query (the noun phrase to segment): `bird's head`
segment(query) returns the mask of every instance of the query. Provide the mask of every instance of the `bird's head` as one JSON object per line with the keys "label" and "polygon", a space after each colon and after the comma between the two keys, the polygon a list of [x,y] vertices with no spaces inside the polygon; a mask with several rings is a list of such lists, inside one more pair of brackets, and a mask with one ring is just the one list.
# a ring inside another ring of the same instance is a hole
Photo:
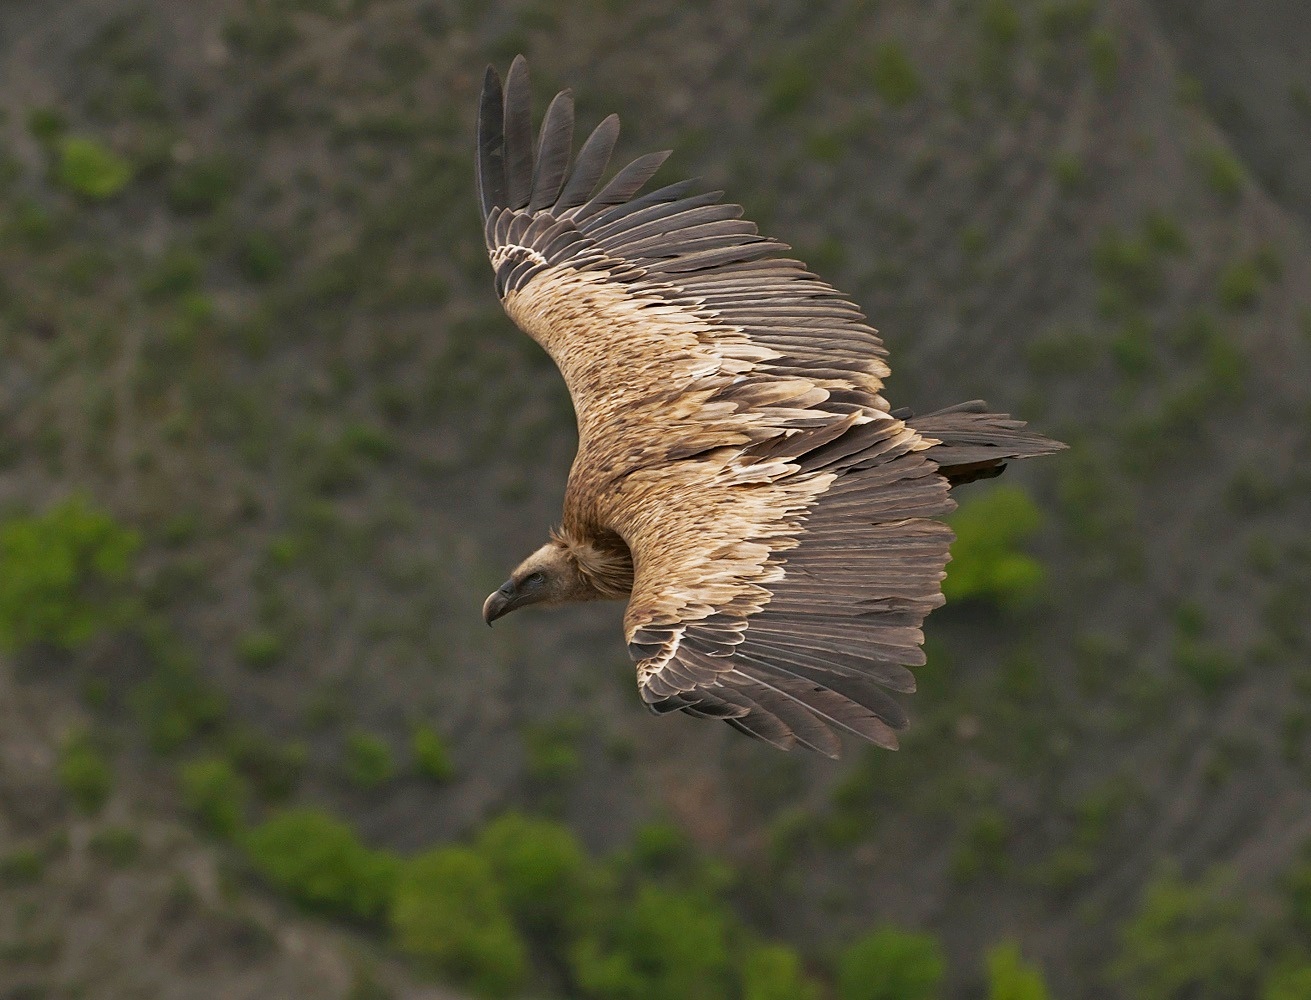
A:
{"label": "bird's head", "polygon": [[551,606],[595,599],[601,596],[579,568],[577,561],[566,546],[553,539],[526,558],[513,572],[510,578],[487,598],[483,607],[483,617],[488,624],[516,609],[531,605]]}

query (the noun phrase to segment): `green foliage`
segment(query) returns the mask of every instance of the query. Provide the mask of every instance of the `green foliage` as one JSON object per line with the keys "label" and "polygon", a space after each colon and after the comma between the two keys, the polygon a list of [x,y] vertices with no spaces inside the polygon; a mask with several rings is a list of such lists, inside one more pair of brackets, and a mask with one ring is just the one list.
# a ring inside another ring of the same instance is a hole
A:
{"label": "green foliage", "polygon": [[755,947],[746,954],[741,965],[742,1000],[820,1000],[819,986],[805,975],[800,958],[794,950],[783,945],[769,944]]}
{"label": "green foliage", "polygon": [[922,87],[914,67],[902,46],[894,40],[880,44],[874,51],[870,66],[870,74],[875,89],[881,98],[891,107],[902,107],[918,96]]}
{"label": "green foliage", "polygon": [[48,147],[54,144],[67,131],[67,119],[63,112],[56,108],[32,108],[28,113],[26,123],[29,134],[39,142]]}
{"label": "green foliage", "polygon": [[986,0],[982,7],[981,26],[985,43],[995,46],[1000,49],[1010,49],[1019,39],[1023,25],[1019,11],[1010,0]]}
{"label": "green foliage", "polygon": [[446,742],[438,731],[430,726],[417,726],[411,736],[411,749],[418,772],[425,777],[437,782],[446,782],[451,780],[456,773]]}
{"label": "green foliage", "polygon": [[57,176],[60,183],[74,193],[91,201],[104,201],[117,195],[131,180],[132,170],[129,164],[95,139],[69,136],[60,143]]}
{"label": "green foliage", "polygon": [[243,275],[253,282],[260,283],[267,283],[281,276],[285,269],[285,260],[282,252],[278,245],[269,234],[258,231],[246,233],[238,250],[238,265]]}
{"label": "green foliage", "polygon": [[1005,869],[1007,860],[1005,851],[1010,835],[1010,828],[1006,816],[997,809],[989,808],[979,812],[967,826],[952,859],[952,874],[959,880],[965,881],[987,872],[999,872]]}
{"label": "green foliage", "polygon": [[239,727],[225,733],[224,747],[228,756],[260,797],[266,801],[278,801],[287,798],[294,790],[304,769],[308,751],[302,742],[281,743],[252,730]]}
{"label": "green foliage", "polygon": [[933,1000],[939,996],[940,984],[945,972],[945,962],[939,941],[930,934],[906,932],[889,925],[867,935],[847,947],[839,956],[837,974],[837,995],[840,1000]]}
{"label": "green foliage", "polygon": [[770,77],[765,88],[765,115],[772,119],[785,119],[797,114],[810,99],[816,86],[816,78],[812,65],[800,58],[791,58],[779,64]]}
{"label": "green foliage", "polygon": [[81,646],[98,632],[125,624],[134,606],[124,594],[134,569],[133,558],[140,544],[137,533],[119,525],[111,516],[92,507],[83,499],[75,496],[52,507],[44,515],[13,518],[0,524],[0,648],[12,650],[43,642],[71,650]]}
{"label": "green foliage", "polygon": [[1241,196],[1246,180],[1246,173],[1241,163],[1224,147],[1208,147],[1198,151],[1195,157],[1202,170],[1204,179],[1213,192],[1223,201],[1230,204],[1236,203]]}
{"label": "green foliage", "polygon": [[[1111,226],[1103,232],[1093,251],[1093,263],[1094,271],[1114,297],[1116,308],[1108,311],[1123,311],[1119,301],[1134,305],[1147,305],[1158,299],[1164,288],[1164,274],[1161,249],[1154,240],[1153,230],[1146,227],[1137,236],[1125,234]],[[1104,291],[1104,306],[1109,296]]]}
{"label": "green foliage", "polygon": [[990,949],[985,962],[987,974],[988,1000],[1049,1000],[1049,995],[1040,970],[1024,962],[1017,944],[1013,942],[1005,942]]}
{"label": "green foliage", "polygon": [[1095,82],[1102,91],[1109,91],[1114,87],[1119,64],[1119,56],[1114,37],[1110,32],[1104,29],[1098,29],[1091,34],[1088,44],[1090,65]]}
{"label": "green foliage", "polygon": [[176,211],[186,213],[199,213],[210,212],[217,208],[234,192],[237,182],[237,173],[233,165],[227,157],[219,155],[197,159],[177,168],[169,181],[167,192],[168,204]]}
{"label": "green foliage", "polygon": [[1270,975],[1265,982],[1260,995],[1261,1000],[1311,1000],[1311,966],[1299,966],[1279,970]]}
{"label": "green foliage", "polygon": [[1096,365],[1101,355],[1101,348],[1098,340],[1089,334],[1078,330],[1055,329],[1043,334],[1030,342],[1025,352],[1029,368],[1033,375],[1047,377],[1065,375],[1076,375],[1087,371]]}
{"label": "green foliage", "polygon": [[1041,529],[1043,521],[1042,513],[1022,488],[1002,485],[968,502],[950,519],[957,536],[952,548],[952,557],[943,589],[949,601],[972,599],[991,601],[1004,608],[1017,608],[1036,601],[1045,584],[1045,570],[1035,559],[1016,548]]}
{"label": "green foliage", "polygon": [[141,838],[135,830],[125,827],[110,826],[97,829],[88,840],[88,849],[95,856],[114,868],[125,868],[133,864],[139,859],[141,852]]}
{"label": "green foliage", "polygon": [[1303,845],[1298,859],[1285,874],[1282,888],[1289,922],[1302,936],[1311,936],[1311,841]]}
{"label": "green foliage", "polygon": [[1228,311],[1241,311],[1249,309],[1256,305],[1259,297],[1262,280],[1262,274],[1254,260],[1239,260],[1229,264],[1220,272],[1217,292],[1220,303]]}
{"label": "green foliage", "polygon": [[556,932],[567,930],[576,924],[586,899],[590,876],[588,859],[570,829],[556,822],[510,813],[493,820],[480,831],[475,847],[478,853],[490,866],[502,890],[506,907],[524,926],[535,931]]}
{"label": "green foliage", "polygon": [[1045,36],[1056,41],[1088,31],[1096,15],[1096,0],[1049,0],[1039,8],[1038,21],[1040,29]]}
{"label": "green foliage", "polygon": [[130,701],[153,749],[161,753],[172,751],[202,731],[214,727],[222,718],[226,709],[225,699],[201,677],[194,655],[163,627],[151,626],[147,631],[147,640],[155,665],[150,676],[133,690]]}
{"label": "green foliage", "polygon": [[1240,668],[1236,659],[1226,651],[1210,643],[1182,635],[1176,638],[1173,651],[1174,663],[1179,670],[1193,681],[1204,694],[1216,695],[1237,676]]}
{"label": "green foliage", "polygon": [[701,894],[646,884],[639,888],[636,898],[621,906],[608,923],[576,944],[571,959],[576,980],[585,995],[605,1000],[717,1000],[729,994],[732,975],[729,919],[717,904]]}
{"label": "green foliage", "polygon": [[46,870],[47,860],[43,852],[35,847],[27,846],[11,849],[0,855],[0,885],[14,886],[27,885],[40,881]]}
{"label": "green foliage", "polygon": [[183,246],[174,246],[165,250],[152,262],[141,282],[143,294],[154,299],[171,299],[200,290],[203,273],[203,261],[191,250]]}
{"label": "green foliage", "polygon": [[238,638],[236,653],[245,664],[255,669],[265,669],[276,663],[283,653],[283,641],[280,635],[268,629],[258,629],[244,634]]}
{"label": "green foliage", "polygon": [[1140,380],[1158,369],[1159,363],[1154,347],[1151,328],[1142,316],[1131,316],[1111,342],[1111,355],[1116,366],[1127,378]]}
{"label": "green foliage", "polygon": [[1198,883],[1188,885],[1174,871],[1161,875],[1146,888],[1137,913],[1123,928],[1120,954],[1114,966],[1115,973],[1137,1000],[1218,1000],[1253,995],[1264,964],[1252,921],[1243,901],[1234,895],[1232,881],[1217,873]]}
{"label": "green foliage", "polygon": [[1083,186],[1085,179],[1085,170],[1082,162],[1075,153],[1061,153],[1052,158],[1052,171],[1058,185],[1067,194],[1076,190]]}
{"label": "green foliage", "polygon": [[57,770],[59,781],[65,792],[82,812],[92,814],[99,812],[110,795],[113,781],[112,771],[104,753],[88,731],[79,730],[72,733],[65,739],[60,749]]}
{"label": "green foliage", "polygon": [[409,954],[462,983],[482,996],[501,997],[513,994],[525,978],[527,967],[526,947],[512,924],[490,864],[476,852],[466,848],[441,848],[406,861],[399,869],[390,909],[390,921],[397,945]]}
{"label": "green foliage", "polygon": [[361,843],[348,825],[325,813],[311,809],[295,809],[282,812],[249,831],[242,842],[254,867],[270,882],[307,907],[345,917],[372,921],[383,915],[393,894],[399,862],[393,855],[372,851]]}
{"label": "green foliage", "polygon": [[582,721],[570,715],[529,727],[524,734],[527,772],[532,780],[548,785],[560,785],[572,781],[581,769],[582,761],[577,744],[583,732]]}
{"label": "green foliage", "polygon": [[245,780],[225,758],[210,756],[193,760],[184,765],[179,775],[183,804],[200,822],[209,831],[223,837],[233,837],[243,827],[245,806],[248,794]]}
{"label": "green foliage", "polygon": [[395,777],[396,767],[390,747],[379,737],[363,732],[354,732],[347,737],[345,751],[345,768],[348,779],[359,787],[367,789],[377,788]]}

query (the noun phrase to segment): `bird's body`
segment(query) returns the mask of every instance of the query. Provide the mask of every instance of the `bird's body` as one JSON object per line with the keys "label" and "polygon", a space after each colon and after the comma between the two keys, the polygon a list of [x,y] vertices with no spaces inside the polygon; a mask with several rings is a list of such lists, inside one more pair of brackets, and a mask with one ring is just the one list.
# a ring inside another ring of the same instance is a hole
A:
{"label": "bird's body", "polygon": [[713,717],[779,747],[803,746],[837,755],[833,725],[889,747],[906,717],[887,691],[913,691],[908,665],[923,663],[921,621],[939,603],[951,531],[937,519],[952,510],[951,483],[996,474],[1008,459],[1046,453],[1061,446],[973,403],[915,420],[890,411],[881,393],[886,350],[857,307],[795,261],[777,257],[784,246],[759,236],[737,206],[718,204],[719,193],[692,194],[686,181],[637,197],[667,154],[642,156],[597,190],[619,130],[614,115],[602,122],[571,163],[573,113],[567,91],[553,101],[534,145],[525,64],[516,59],[504,88],[489,68],[479,121],[479,190],[496,287],[511,318],[549,353],[568,385],[577,418],[579,442],[559,528],[484,605],[487,621],[523,605],[628,598],[625,630],[643,698],[652,709]]}

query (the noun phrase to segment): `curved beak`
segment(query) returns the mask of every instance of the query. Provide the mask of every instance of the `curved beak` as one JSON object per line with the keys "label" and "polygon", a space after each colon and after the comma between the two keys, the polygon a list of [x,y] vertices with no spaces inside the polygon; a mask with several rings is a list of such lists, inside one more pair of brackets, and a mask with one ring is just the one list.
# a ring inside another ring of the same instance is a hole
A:
{"label": "curved beak", "polygon": [[489,626],[497,619],[515,608],[516,591],[512,581],[507,581],[486,599],[483,606],[483,619]]}

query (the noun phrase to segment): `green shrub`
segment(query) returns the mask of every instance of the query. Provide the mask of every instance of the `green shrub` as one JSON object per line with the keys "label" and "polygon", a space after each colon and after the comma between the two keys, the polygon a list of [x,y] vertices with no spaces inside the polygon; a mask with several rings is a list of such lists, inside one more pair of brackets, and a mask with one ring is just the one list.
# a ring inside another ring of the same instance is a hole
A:
{"label": "green shrub", "polygon": [[692,845],[683,830],[673,823],[666,821],[652,821],[638,828],[633,835],[632,850],[633,861],[641,871],[652,874],[671,873],[678,865],[689,865],[694,862]]}
{"label": "green shrub", "polygon": [[837,994],[840,1000],[933,1000],[940,995],[939,988],[945,972],[945,962],[939,941],[930,934],[907,932],[888,926],[873,932],[850,945],[839,956],[837,974]]}
{"label": "green shrub", "polygon": [[200,822],[209,831],[223,837],[233,837],[243,826],[247,790],[245,781],[226,759],[212,756],[195,759],[183,766],[180,775],[181,792],[184,805]]}
{"label": "green shrub", "polygon": [[1215,695],[1231,682],[1237,675],[1240,668],[1238,662],[1231,654],[1212,644],[1185,636],[1180,636],[1175,641],[1173,654],[1175,665],[1199,687],[1204,694]]}
{"label": "green shrub", "polygon": [[249,831],[242,842],[253,865],[267,880],[307,907],[342,916],[371,921],[384,915],[396,883],[399,860],[385,852],[376,852],[363,845],[349,826],[326,813],[311,809],[296,809],[282,812]]}
{"label": "green shrub", "polygon": [[958,879],[964,881],[988,872],[995,873],[1003,871],[1007,865],[1006,848],[1010,835],[1010,827],[1005,815],[994,807],[979,812],[963,832],[961,840],[952,858],[952,874]]}
{"label": "green shrub", "polygon": [[1145,215],[1142,224],[1142,235],[1146,242],[1157,251],[1183,257],[1188,251],[1188,243],[1185,235],[1178,223],[1171,215],[1158,211],[1152,211]]}
{"label": "green shrub", "polygon": [[1105,92],[1114,88],[1119,64],[1119,56],[1114,37],[1110,32],[1104,29],[1098,29],[1090,35],[1088,43],[1089,60],[1092,73],[1097,86]]}
{"label": "green shrub", "polygon": [[238,264],[243,275],[252,282],[267,283],[281,276],[285,269],[285,261],[281,250],[272,237],[265,233],[255,231],[246,234],[239,248],[238,257]]}
{"label": "green shrub", "polygon": [[468,848],[439,848],[404,862],[398,873],[389,918],[398,947],[484,996],[501,997],[514,993],[526,977],[527,951],[510,918],[490,864],[481,856]]}
{"label": "green shrub", "polygon": [[455,771],[446,742],[435,728],[428,726],[418,726],[413,732],[411,738],[411,751],[414,757],[416,769],[423,776],[437,782],[448,782],[454,777]]}
{"label": "green shrub", "polygon": [[571,831],[560,823],[511,813],[490,822],[480,832],[475,847],[480,856],[488,862],[502,889],[506,905],[512,914],[527,927],[536,930],[554,931],[567,929],[575,925],[585,902],[590,875],[588,859]]}
{"label": "green shrub", "polygon": [[988,989],[987,1000],[1049,1000],[1049,994],[1040,970],[1024,962],[1018,946],[1012,942],[1006,942],[991,948],[986,958],[986,965]]}
{"label": "green shrub", "polygon": [[187,213],[210,212],[217,208],[234,192],[237,182],[237,173],[227,156],[217,156],[199,158],[176,169],[170,180],[167,190],[168,203],[175,211]]}
{"label": "green shrub", "polygon": [[1096,366],[1102,353],[1098,339],[1087,333],[1076,330],[1055,329],[1041,335],[1030,342],[1025,351],[1030,373],[1045,377],[1081,374]]}
{"label": "green shrub", "polygon": [[133,558],[139,546],[139,534],[117,524],[112,517],[91,507],[84,499],[76,496],[51,507],[44,515],[14,518],[0,524],[0,647],[9,651],[42,642],[68,649],[78,648],[99,631],[124,625],[133,610],[132,600],[124,595],[134,568]]}
{"label": "green shrub", "polygon": [[92,814],[99,812],[110,795],[113,777],[110,766],[103,752],[93,739],[90,733],[85,731],[76,731],[67,736],[60,749],[57,770],[59,781],[65,792],[82,812]]}
{"label": "green shrub", "polygon": [[67,137],[60,143],[57,176],[60,183],[75,194],[93,201],[107,200],[118,194],[131,180],[132,170],[129,164],[95,139],[83,137]]}
{"label": "green shrub", "polygon": [[40,850],[31,846],[12,849],[0,855],[0,884],[12,886],[32,884],[39,881],[44,875],[47,864],[46,855]]}
{"label": "green shrub", "polygon": [[67,119],[63,112],[56,108],[32,108],[27,115],[27,126],[29,134],[39,142],[48,147],[64,135],[67,129]]}
{"label": "green shrub", "polygon": [[1264,963],[1252,919],[1243,901],[1234,895],[1232,880],[1215,874],[1196,884],[1187,884],[1173,871],[1159,876],[1145,890],[1137,913],[1123,928],[1120,954],[1112,970],[1137,1000],[1220,1000],[1253,995]]}
{"label": "green shrub", "polygon": [[819,986],[805,975],[800,958],[794,950],[781,944],[755,946],[744,958],[741,966],[742,1000],[820,1000]]}
{"label": "green shrub", "polygon": [[228,756],[264,801],[277,801],[285,799],[294,791],[304,770],[308,754],[306,746],[300,741],[280,743],[256,731],[245,728],[236,728],[225,733],[224,748]]}
{"label": "green shrub", "polygon": [[714,1000],[729,995],[732,967],[730,956],[730,923],[719,906],[704,895],[645,884],[638,890],[637,897],[618,909],[606,925],[576,944],[571,957],[576,981],[586,995],[603,1000]]}
{"label": "green shrub", "polygon": [[527,773],[532,780],[548,785],[561,785],[572,781],[581,769],[582,759],[577,744],[583,733],[582,721],[570,715],[529,727],[524,734]]}
{"label": "green shrub", "polygon": [[1300,857],[1288,870],[1283,879],[1283,894],[1290,924],[1303,936],[1311,936],[1311,841],[1303,845]]}
{"label": "green shrub", "polygon": [[155,664],[152,674],[132,691],[130,701],[153,749],[162,754],[175,749],[202,731],[213,728],[221,721],[226,709],[225,698],[202,678],[193,653],[184,647],[163,627],[152,627],[148,632],[148,642]]}
{"label": "green shrub", "polygon": [[363,732],[349,734],[346,741],[345,768],[348,779],[360,788],[375,789],[395,777],[396,767],[390,747],[379,737]]}
{"label": "green shrub", "polygon": [[1101,280],[1133,304],[1146,305],[1156,300],[1164,290],[1165,278],[1160,251],[1152,244],[1150,233],[1135,237],[1123,234],[1112,226],[1103,232],[1093,250],[1093,270]]}
{"label": "green shrub", "polygon": [[1075,191],[1082,186],[1086,178],[1084,165],[1076,153],[1069,152],[1057,154],[1052,161],[1052,170],[1057,183],[1062,191],[1068,193]]}
{"label": "green shrub", "polygon": [[1213,192],[1224,201],[1231,204],[1236,203],[1241,196],[1245,183],[1245,172],[1243,166],[1227,149],[1220,147],[1209,147],[1198,151],[1196,158],[1202,170],[1204,179]]}
{"label": "green shrub", "polygon": [[1227,265],[1219,274],[1218,297],[1221,305],[1226,309],[1232,311],[1243,311],[1255,306],[1259,298],[1262,276],[1254,260],[1240,260]]}
{"label": "green shrub", "polygon": [[1039,8],[1038,17],[1040,29],[1047,38],[1057,41],[1085,32],[1089,29],[1096,15],[1096,0],[1049,0]]}
{"label": "green shrub", "polygon": [[874,51],[870,67],[871,80],[878,94],[890,107],[902,107],[918,96],[921,88],[917,74],[903,47],[895,41],[889,41],[879,45]]}
{"label": "green shrub", "polygon": [[810,64],[801,58],[789,58],[778,65],[765,86],[765,115],[771,119],[785,119],[799,112],[810,99],[816,86],[816,77]]}
{"label": "green shrub", "polygon": [[95,856],[114,868],[125,868],[136,862],[141,855],[141,841],[137,831],[126,827],[102,827],[94,832],[87,842],[88,849]]}
{"label": "green shrub", "polygon": [[1311,1000],[1311,966],[1300,966],[1276,971],[1267,978],[1260,994],[1261,1000]]}
{"label": "green shrub", "polygon": [[950,520],[956,536],[943,590],[949,601],[975,599],[991,601],[1005,608],[1019,607],[1037,600],[1045,584],[1045,570],[1035,559],[1017,550],[1017,546],[1037,532],[1044,523],[1041,512],[1023,489],[1016,487],[998,487],[965,504]]}
{"label": "green shrub", "polygon": [[254,669],[265,669],[273,665],[282,656],[284,645],[282,638],[275,632],[265,629],[258,629],[239,636],[236,652],[240,660]]}

